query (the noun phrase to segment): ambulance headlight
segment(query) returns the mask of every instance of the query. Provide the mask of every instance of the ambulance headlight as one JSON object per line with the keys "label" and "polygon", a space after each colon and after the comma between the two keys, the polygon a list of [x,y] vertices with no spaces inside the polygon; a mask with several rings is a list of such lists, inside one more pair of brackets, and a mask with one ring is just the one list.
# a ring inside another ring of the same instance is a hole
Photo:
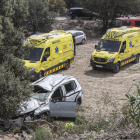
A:
{"label": "ambulance headlight", "polygon": [[33,71],[37,68],[35,67],[30,69],[29,70],[29,71]]}
{"label": "ambulance headlight", "polygon": [[108,63],[109,63],[113,62],[115,58],[110,58],[112,59],[109,59]]}

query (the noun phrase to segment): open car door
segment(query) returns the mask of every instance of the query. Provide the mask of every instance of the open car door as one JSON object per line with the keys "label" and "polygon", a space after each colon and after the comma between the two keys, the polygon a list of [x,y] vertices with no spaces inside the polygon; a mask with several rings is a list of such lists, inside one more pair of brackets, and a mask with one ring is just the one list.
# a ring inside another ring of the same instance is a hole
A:
{"label": "open car door", "polygon": [[66,101],[65,97],[64,96],[63,91],[61,87],[58,87],[54,92],[51,98],[50,107],[50,116],[53,117],[66,117],[75,118],[75,114],[77,102],[73,101]]}
{"label": "open car door", "polygon": [[50,113],[51,117],[62,117],[75,118],[75,115],[77,102],[69,101],[58,101],[52,100],[50,103]]}

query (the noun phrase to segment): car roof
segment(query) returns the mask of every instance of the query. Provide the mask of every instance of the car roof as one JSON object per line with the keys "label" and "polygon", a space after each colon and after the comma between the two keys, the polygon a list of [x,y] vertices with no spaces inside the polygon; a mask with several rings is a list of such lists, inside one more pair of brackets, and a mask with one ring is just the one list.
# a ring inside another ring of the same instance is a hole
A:
{"label": "car roof", "polygon": [[67,30],[68,32],[73,33],[79,32],[83,32],[84,31],[76,30]]}
{"label": "car roof", "polygon": [[122,20],[126,20],[131,21],[132,20],[136,20],[140,21],[140,18],[138,17],[119,17],[115,19]]}
{"label": "car roof", "polygon": [[73,8],[69,8],[72,9],[84,9],[81,7],[71,7]]}
{"label": "car roof", "polygon": [[68,78],[73,78],[73,76],[60,74],[51,74],[49,75],[44,77],[32,83],[31,85],[36,86],[38,86],[48,91],[52,91],[53,88],[59,85],[65,80],[70,79]]}

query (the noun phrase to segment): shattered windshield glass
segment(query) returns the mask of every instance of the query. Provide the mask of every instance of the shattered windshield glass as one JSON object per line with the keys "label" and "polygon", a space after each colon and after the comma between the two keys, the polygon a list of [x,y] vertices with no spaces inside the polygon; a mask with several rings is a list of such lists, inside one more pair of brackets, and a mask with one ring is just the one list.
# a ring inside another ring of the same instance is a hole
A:
{"label": "shattered windshield glass", "polygon": [[28,60],[39,61],[43,50],[43,48],[33,48],[35,49],[31,49],[30,52],[29,56],[24,56],[24,60]]}
{"label": "shattered windshield glass", "polygon": [[35,100],[45,101],[47,99],[51,92],[43,89],[42,88],[38,88],[33,91],[36,92],[32,94],[32,98],[37,99]]}
{"label": "shattered windshield glass", "polygon": [[118,52],[119,49],[121,44],[121,41],[117,41],[105,40],[100,40],[100,41],[96,49],[98,50],[107,51],[114,52]]}

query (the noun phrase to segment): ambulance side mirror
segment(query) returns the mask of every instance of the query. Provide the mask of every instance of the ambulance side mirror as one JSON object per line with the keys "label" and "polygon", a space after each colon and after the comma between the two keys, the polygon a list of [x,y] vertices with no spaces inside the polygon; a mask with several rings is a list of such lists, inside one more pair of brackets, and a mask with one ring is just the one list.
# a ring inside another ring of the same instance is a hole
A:
{"label": "ambulance side mirror", "polygon": [[95,45],[95,50],[97,47],[97,45]]}

